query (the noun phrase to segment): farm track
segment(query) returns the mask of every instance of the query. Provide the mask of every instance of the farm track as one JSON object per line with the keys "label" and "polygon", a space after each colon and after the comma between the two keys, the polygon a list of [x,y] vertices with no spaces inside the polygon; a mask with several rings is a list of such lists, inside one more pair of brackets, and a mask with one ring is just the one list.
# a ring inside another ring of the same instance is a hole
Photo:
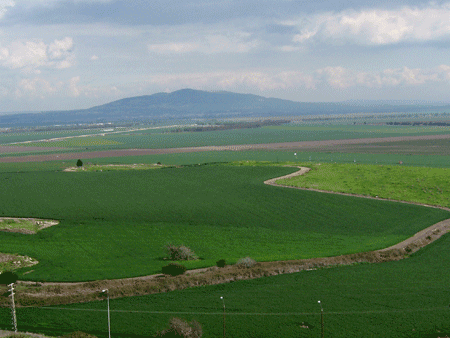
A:
{"label": "farm track", "polygon": [[[0,157],[0,163],[29,162],[34,162],[64,160],[72,160],[80,158],[87,159],[106,157],[134,156],[197,152],[216,151],[234,151],[257,150],[287,150],[291,149],[304,150],[330,147],[330,146],[366,144],[426,140],[450,139],[450,134],[443,134],[439,135],[402,136],[396,137],[372,138],[331,140],[313,141],[255,144],[216,146],[187,147],[183,148],[147,149],[124,149],[100,151],[67,153],[39,155],[17,156],[10,156]],[[0,154],[10,153],[8,146],[2,146],[0,149]],[[28,149],[27,147],[13,147],[16,148],[21,148],[21,151],[36,151],[36,147]],[[37,148],[41,150],[46,150],[43,148]]]}
{"label": "farm track", "polygon": [[[77,303],[101,299],[101,289],[110,289],[110,296],[114,298],[159,293],[203,285],[212,285],[232,282],[242,280],[258,278],[315,269],[360,263],[376,263],[399,260],[405,258],[410,254],[435,241],[450,230],[450,218],[425,229],[406,240],[393,246],[379,250],[338,256],[286,261],[268,262],[259,262],[254,268],[239,268],[235,266],[227,266],[223,268],[214,267],[190,270],[183,275],[175,277],[171,277],[160,274],[122,279],[72,283],[48,283],[19,281],[17,287],[16,301],[18,306],[38,306]],[[268,180],[263,183],[278,187],[300,189],[382,200],[383,199],[366,196],[284,186],[276,183],[277,180],[302,175],[308,172],[310,168],[300,167],[299,171],[288,175]],[[0,300],[0,306],[9,306],[8,301]],[[450,211],[448,208],[424,205],[428,207],[439,208]],[[418,204],[401,201],[394,201],[403,203]]]}

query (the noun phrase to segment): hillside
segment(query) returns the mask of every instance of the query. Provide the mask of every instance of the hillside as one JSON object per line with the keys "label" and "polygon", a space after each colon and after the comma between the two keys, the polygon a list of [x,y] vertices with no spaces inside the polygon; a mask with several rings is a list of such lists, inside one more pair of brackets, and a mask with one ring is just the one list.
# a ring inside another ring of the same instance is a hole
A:
{"label": "hillside", "polygon": [[25,113],[0,116],[0,125],[29,124],[41,124],[93,122],[124,121],[131,121],[153,119],[175,119],[218,118],[249,117],[285,116],[361,113],[402,112],[412,112],[432,110],[444,110],[450,106],[420,105],[405,105],[381,103],[329,102],[298,102],[274,98],[270,98],[249,94],[241,94],[223,91],[212,92],[189,89],[185,89],[167,93],[158,93],[151,95],[133,97],[121,99],[116,101],[82,110],[54,111],[43,112],[36,114]]}

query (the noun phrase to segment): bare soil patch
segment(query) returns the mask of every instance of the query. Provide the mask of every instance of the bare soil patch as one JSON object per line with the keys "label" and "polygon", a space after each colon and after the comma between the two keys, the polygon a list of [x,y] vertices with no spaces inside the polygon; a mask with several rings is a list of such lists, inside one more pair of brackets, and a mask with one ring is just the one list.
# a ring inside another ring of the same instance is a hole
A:
{"label": "bare soil patch", "polygon": [[12,232],[16,232],[26,234],[36,234],[40,230],[59,224],[59,221],[51,220],[47,220],[32,218],[22,218],[4,217],[0,217],[0,231]]}
{"label": "bare soil patch", "polygon": [[20,268],[32,266],[39,263],[37,260],[27,256],[25,256],[14,254],[10,254],[0,253],[0,273],[7,270],[15,270]]}

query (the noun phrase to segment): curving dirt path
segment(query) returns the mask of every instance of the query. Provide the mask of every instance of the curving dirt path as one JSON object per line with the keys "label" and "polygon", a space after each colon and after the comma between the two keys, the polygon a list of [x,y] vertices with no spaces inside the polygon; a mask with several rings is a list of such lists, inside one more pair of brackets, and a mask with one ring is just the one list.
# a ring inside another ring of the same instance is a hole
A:
{"label": "curving dirt path", "polygon": [[[89,282],[69,283],[49,283],[18,281],[21,292],[16,292],[16,301],[18,306],[37,306],[76,303],[102,299],[101,289],[109,289],[110,298],[131,296],[165,292],[197,286],[227,283],[239,280],[251,279],[288,273],[294,273],[299,271],[359,263],[377,263],[398,260],[405,258],[410,254],[435,241],[450,230],[450,218],[423,230],[406,240],[391,247],[379,250],[339,256],[286,261],[268,262],[259,262],[253,268],[243,269],[233,265],[222,268],[214,267],[190,270],[183,275],[175,277],[166,276],[161,274],[130,278],[111,280],[102,280]],[[308,172],[311,168],[299,167],[301,169],[294,173],[265,181],[265,184],[286,188],[313,190],[304,188],[290,187],[277,184],[276,180],[302,175]],[[358,195],[316,190],[321,192],[377,199],[372,197]],[[9,304],[7,299],[0,299],[0,306],[5,306]],[[425,205],[429,207],[440,207]],[[403,201],[395,202],[408,203]]]}
{"label": "curving dirt path", "polygon": [[[396,249],[401,250],[406,250],[408,247],[408,253],[416,251],[422,247],[434,241],[450,230],[450,219],[447,219],[431,226],[417,233],[413,236],[397,244],[387,248],[378,251],[383,252]],[[291,174],[276,178],[267,180],[264,182],[265,184],[279,187],[313,191],[324,193],[335,194],[347,196],[351,196],[370,199],[383,200],[394,202],[419,205],[434,208],[442,209],[450,212],[450,208],[431,205],[420,203],[374,197],[365,195],[347,193],[335,192],[331,191],[308,188],[289,186],[278,184],[275,182],[281,179],[287,179],[305,174],[309,172],[312,168],[302,167],[298,166],[300,170]]]}

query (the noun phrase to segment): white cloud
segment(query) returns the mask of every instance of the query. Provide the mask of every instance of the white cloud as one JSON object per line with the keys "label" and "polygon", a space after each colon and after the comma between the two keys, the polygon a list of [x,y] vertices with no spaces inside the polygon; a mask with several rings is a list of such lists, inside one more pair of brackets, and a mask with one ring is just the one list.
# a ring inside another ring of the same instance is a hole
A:
{"label": "white cloud", "polygon": [[316,92],[323,91],[329,86],[342,92],[350,92],[356,88],[371,88],[375,90],[385,88],[412,87],[421,88],[421,86],[450,84],[450,65],[441,65],[433,69],[408,68],[386,69],[379,72],[360,72],[342,67],[327,67],[315,70],[308,74],[297,71],[274,71],[270,70],[248,71],[223,71],[200,73],[162,74],[150,77],[145,81],[138,84],[138,88],[132,84],[125,85],[120,89],[111,85],[97,86],[87,85],[83,83],[82,77],[78,75],[64,80],[57,78],[50,79],[37,76],[22,79],[14,85],[4,83],[0,83],[0,96],[4,93],[12,93],[16,99],[30,100],[35,99],[39,100],[77,98],[109,98],[113,99],[125,96],[134,96],[138,90],[147,92],[150,87],[159,91],[163,90],[171,91],[183,88],[210,89],[217,89],[235,91],[258,92],[264,95],[268,92],[276,90],[289,91],[297,91],[312,90]]}
{"label": "white cloud", "polygon": [[327,67],[322,69],[317,70],[317,74],[330,85],[337,88],[347,88],[354,85],[355,79],[354,74],[350,71],[341,67]]}
{"label": "white cloud", "polygon": [[19,82],[17,87],[15,93],[16,98],[20,98],[24,97],[31,98],[39,98],[44,99],[49,96],[53,95],[61,87],[62,83],[61,82],[53,84],[46,80],[41,78],[36,77],[31,79],[23,79]]}
{"label": "white cloud", "polygon": [[55,78],[48,79],[36,76],[32,78],[24,78],[19,81],[14,88],[0,87],[0,92],[2,88],[7,92],[13,92],[16,99],[41,99],[43,100],[51,98],[68,98],[66,97],[77,98],[82,97],[97,98],[103,96],[116,96],[120,94],[120,90],[113,86],[94,87],[80,84],[81,80],[81,76],[75,76],[67,80],[62,80]]}
{"label": "white cloud", "polygon": [[328,12],[316,15],[311,18],[300,18],[297,25],[301,32],[293,37],[293,41],[299,43],[318,40],[340,42],[350,42],[363,45],[382,45],[406,42],[436,41],[450,38],[450,3],[439,5],[431,3],[427,7],[419,8],[406,6],[396,10],[368,9],[359,11],[347,10],[337,13]]}
{"label": "white cloud", "polygon": [[13,7],[15,6],[15,2],[12,0],[0,0],[0,20],[4,16],[8,9],[8,7]]}
{"label": "white cloud", "polygon": [[194,43],[164,43],[160,44],[152,44],[148,45],[148,49],[150,52],[161,53],[182,53],[191,52],[197,50],[199,47],[199,45]]}
{"label": "white cloud", "polygon": [[48,50],[49,58],[52,59],[61,59],[63,58],[72,50],[73,46],[73,39],[70,37],[66,37],[62,40],[56,40],[51,44],[49,45]]}
{"label": "white cloud", "polygon": [[80,76],[76,76],[76,77],[71,78],[69,82],[69,89],[72,96],[77,97],[80,95],[80,90],[77,85],[78,84],[80,80]]}
{"label": "white cloud", "polygon": [[309,74],[297,71],[284,71],[280,72],[262,71],[235,71],[231,72],[223,71],[203,73],[163,74],[151,77],[148,82],[161,88],[167,88],[174,90],[187,87],[201,89],[213,88],[227,90],[234,90],[238,88],[245,88],[251,90],[267,91],[280,89],[285,90],[298,88],[317,89],[323,88],[324,83],[336,89],[347,90],[356,87],[379,88],[385,88],[403,86],[419,86],[434,83],[441,83],[450,82],[450,66],[442,65],[432,69],[412,69],[407,67],[396,69],[388,69],[378,72],[360,72],[342,67],[327,67],[316,70]]}
{"label": "white cloud", "polygon": [[243,53],[248,52],[252,49],[258,47],[259,43],[257,40],[252,40],[250,34],[239,32],[227,35],[219,34],[210,34],[202,35],[194,39],[194,41],[172,42],[153,44],[148,44],[148,48],[149,52],[154,53],[168,54],[169,53],[181,53],[198,52],[207,54],[222,53]]}
{"label": "white cloud", "polygon": [[90,59],[92,61],[98,60],[100,58],[96,55],[92,55]]}
{"label": "white cloud", "polygon": [[317,78],[328,83],[331,87],[343,89],[356,86],[363,86],[371,88],[391,87],[400,86],[414,86],[442,82],[450,80],[450,67],[445,64],[433,69],[419,69],[421,68],[411,69],[407,67],[399,69],[386,69],[380,72],[375,73],[361,72],[357,72],[341,67],[328,67],[320,69],[315,72]]}
{"label": "white cloud", "polygon": [[73,46],[73,40],[69,36],[61,40],[56,40],[49,45],[46,44],[42,41],[37,40],[31,41],[17,41],[13,42],[6,48],[0,48],[0,64],[11,69],[20,69],[25,73],[39,72],[38,68],[43,67],[53,67],[59,69],[67,68],[72,66],[75,58],[72,52]]}
{"label": "white cloud", "polygon": [[232,90],[237,87],[242,87],[261,90],[260,91],[279,89],[283,89],[300,86],[308,88],[314,88],[315,84],[314,78],[310,75],[305,75],[304,73],[295,71],[274,73],[262,71],[218,71],[220,72],[198,73],[172,74],[164,74],[150,77],[150,83],[166,88],[177,89],[186,87],[202,89],[209,88],[218,88],[226,90]]}

